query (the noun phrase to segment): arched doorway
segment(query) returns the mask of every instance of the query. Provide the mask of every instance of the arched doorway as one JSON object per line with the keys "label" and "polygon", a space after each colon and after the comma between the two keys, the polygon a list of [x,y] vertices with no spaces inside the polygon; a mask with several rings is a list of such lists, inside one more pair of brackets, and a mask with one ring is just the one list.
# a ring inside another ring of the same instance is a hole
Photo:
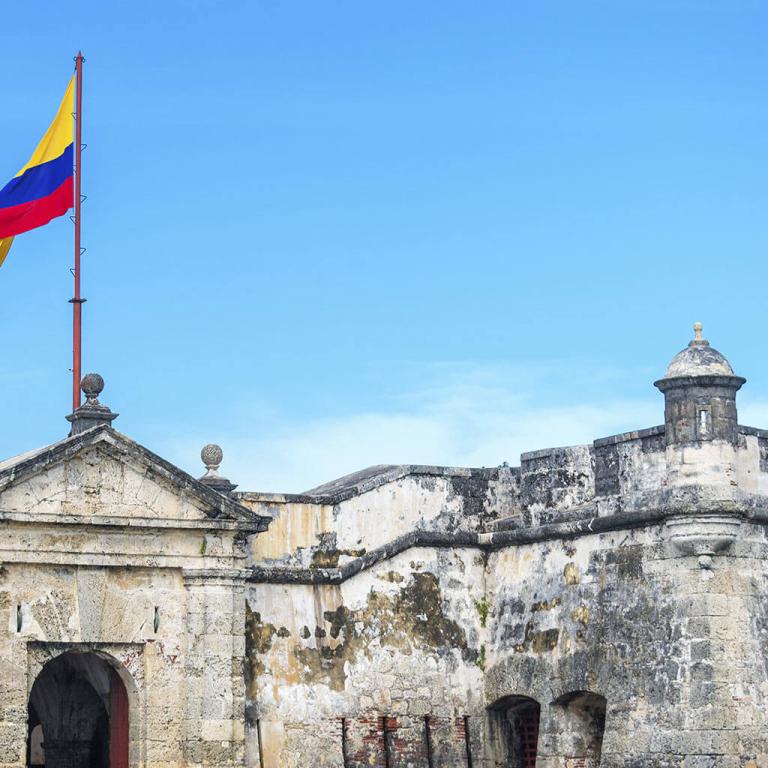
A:
{"label": "arched doorway", "polygon": [[45,664],[33,685],[28,706],[28,732],[27,765],[49,768],[128,768],[128,735],[129,715],[128,698],[125,686],[116,670],[99,654],[92,652],[65,652]]}
{"label": "arched doorway", "polygon": [[567,764],[577,764],[586,768],[595,768],[600,765],[603,737],[605,728],[607,703],[604,696],[588,691],[581,690],[564,694],[552,702],[553,722],[556,729],[556,739],[558,755],[565,760]]}
{"label": "arched doorway", "polygon": [[491,742],[494,755],[494,766],[501,768],[534,768],[536,763],[538,744],[540,713],[540,704],[528,696],[507,696],[498,700],[488,708],[491,731]]}

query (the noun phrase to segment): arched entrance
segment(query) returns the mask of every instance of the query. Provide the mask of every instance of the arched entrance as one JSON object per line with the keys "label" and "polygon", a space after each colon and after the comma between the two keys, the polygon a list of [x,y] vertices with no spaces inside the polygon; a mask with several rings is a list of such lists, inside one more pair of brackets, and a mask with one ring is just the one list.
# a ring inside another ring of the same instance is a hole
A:
{"label": "arched entrance", "polygon": [[588,691],[581,690],[563,694],[552,703],[553,723],[556,731],[555,740],[558,752],[564,764],[578,765],[587,768],[594,768],[600,764],[603,738],[605,728],[607,703],[604,696]]}
{"label": "arched entrance", "polygon": [[28,706],[28,732],[27,765],[51,768],[128,768],[128,735],[129,715],[128,698],[125,686],[116,670],[100,655],[94,652],[65,652],[45,664],[33,685]]}
{"label": "arched entrance", "polygon": [[501,698],[488,708],[491,731],[491,743],[494,755],[493,765],[502,768],[535,768],[538,746],[540,711],[540,704],[530,697],[513,695]]}

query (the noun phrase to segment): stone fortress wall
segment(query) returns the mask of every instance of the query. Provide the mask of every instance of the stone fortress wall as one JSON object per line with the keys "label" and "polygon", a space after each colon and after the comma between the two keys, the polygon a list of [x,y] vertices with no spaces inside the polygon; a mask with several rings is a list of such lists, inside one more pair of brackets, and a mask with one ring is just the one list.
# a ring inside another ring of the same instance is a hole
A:
{"label": "stone fortress wall", "polygon": [[298,496],[239,493],[240,502],[273,519],[268,533],[251,540],[248,600],[248,703],[246,737],[253,763],[268,768],[303,765],[395,768],[443,766],[533,766],[556,768],[595,766],[703,768],[768,765],[768,693],[765,582],[768,432],[736,425],[735,395],[743,382],[698,334],[657,384],[668,400],[664,425],[597,440],[593,444],[524,453],[520,466],[473,470],[406,466],[375,467]]}

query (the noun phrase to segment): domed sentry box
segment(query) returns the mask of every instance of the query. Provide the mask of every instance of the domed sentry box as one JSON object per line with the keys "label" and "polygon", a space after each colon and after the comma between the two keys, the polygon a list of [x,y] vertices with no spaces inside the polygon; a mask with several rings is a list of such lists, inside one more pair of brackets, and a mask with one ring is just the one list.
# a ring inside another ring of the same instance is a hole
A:
{"label": "domed sentry box", "polygon": [[736,445],[738,440],[738,422],[736,404],[736,394],[747,379],[735,375],[728,360],[702,337],[702,324],[697,322],[694,326],[695,336],[688,346],[676,355],[669,364],[665,376],[653,384],[665,395],[665,421],[667,445],[680,445],[720,440]]}

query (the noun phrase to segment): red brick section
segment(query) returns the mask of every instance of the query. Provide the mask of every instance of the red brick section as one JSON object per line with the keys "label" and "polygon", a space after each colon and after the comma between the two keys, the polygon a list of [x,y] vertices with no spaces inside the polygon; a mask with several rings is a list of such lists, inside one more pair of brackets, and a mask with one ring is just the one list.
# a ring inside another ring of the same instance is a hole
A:
{"label": "red brick section", "polygon": [[[339,737],[345,757],[345,768],[431,768],[444,765],[474,767],[466,758],[468,744],[464,717],[450,718],[440,718],[430,715],[427,722],[424,716],[382,716],[376,712],[362,717],[343,719],[339,718]],[[426,736],[429,731],[432,750],[428,748]],[[479,765],[475,759],[474,768]]]}
{"label": "red brick section", "polygon": [[346,744],[348,768],[386,768],[385,737],[382,717],[376,712],[369,715],[356,718],[350,718],[347,722],[347,740]]}
{"label": "red brick section", "polygon": [[464,716],[456,718],[455,723],[457,738],[463,742],[465,763],[468,768],[474,768],[471,740],[470,721],[469,717]]}
{"label": "red brick section", "polygon": [[420,716],[396,721],[392,718],[387,718],[387,729],[388,743],[390,747],[390,768],[404,768],[408,766],[417,766],[426,768],[428,764],[427,749],[424,730],[424,720]]}

